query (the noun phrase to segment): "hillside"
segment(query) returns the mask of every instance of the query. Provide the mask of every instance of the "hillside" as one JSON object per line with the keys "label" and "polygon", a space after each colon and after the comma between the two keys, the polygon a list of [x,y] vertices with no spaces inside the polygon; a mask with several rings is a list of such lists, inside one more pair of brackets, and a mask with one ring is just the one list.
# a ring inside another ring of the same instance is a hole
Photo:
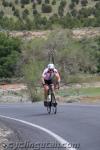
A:
{"label": "hillside", "polygon": [[[76,10],[80,10],[84,5],[84,8],[91,7],[95,7],[96,3],[100,1],[98,0],[87,0],[87,2],[83,4],[82,4],[81,0],[72,0],[72,2],[68,0],[64,0],[65,3],[61,3],[62,0],[1,0],[0,3],[0,7],[1,11],[4,10],[4,15],[10,17],[14,17],[14,16],[18,17],[14,14],[14,12],[16,9],[19,13],[20,17],[23,17],[23,13],[26,8],[28,11],[28,13],[29,17],[33,17],[33,10],[37,10],[37,12],[41,14],[43,16],[49,17],[53,15],[54,13],[57,14],[58,12],[59,6],[63,5],[64,7],[65,5],[64,10],[64,16],[67,12],[71,12],[71,11],[74,7]],[[42,5],[45,4],[46,4],[46,6],[48,5],[52,7],[52,10],[46,10],[49,12],[42,11]]]}
{"label": "hillside", "polygon": [[89,26],[96,27],[100,26],[100,1],[98,0],[0,0],[0,28],[3,29],[18,30],[22,30],[45,29],[50,29],[58,27],[64,28],[83,27],[87,27]]}

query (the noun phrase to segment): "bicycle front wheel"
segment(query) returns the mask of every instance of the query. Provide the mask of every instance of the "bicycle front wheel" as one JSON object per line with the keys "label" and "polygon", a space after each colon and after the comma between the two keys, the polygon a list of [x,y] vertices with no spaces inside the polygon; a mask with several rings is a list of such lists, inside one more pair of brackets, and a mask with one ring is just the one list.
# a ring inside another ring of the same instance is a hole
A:
{"label": "bicycle front wheel", "polygon": [[52,107],[53,113],[56,114],[57,112],[57,104],[56,99],[54,93],[52,93],[51,97]]}

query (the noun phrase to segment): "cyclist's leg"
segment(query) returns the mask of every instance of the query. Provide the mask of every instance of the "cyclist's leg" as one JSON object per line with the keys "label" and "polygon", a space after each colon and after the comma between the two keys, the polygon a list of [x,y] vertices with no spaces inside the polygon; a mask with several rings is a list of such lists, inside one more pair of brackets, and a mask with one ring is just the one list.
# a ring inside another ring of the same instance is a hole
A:
{"label": "cyclist's leg", "polygon": [[52,102],[54,107],[58,106],[57,105],[56,96],[55,92],[56,88],[55,86],[57,85],[53,84],[52,85],[52,93],[53,91],[52,99],[53,101]]}
{"label": "cyclist's leg", "polygon": [[49,87],[46,83],[44,86],[44,98],[46,102],[47,100]]}
{"label": "cyclist's leg", "polygon": [[[45,80],[44,91],[44,95],[45,99],[44,102],[44,106],[48,105],[47,99],[48,97],[49,87],[52,83],[52,80]],[[54,89],[54,85],[52,85],[53,87],[52,87],[54,91]]]}
{"label": "cyclist's leg", "polygon": [[54,94],[55,96],[55,86],[52,82],[52,91]]}
{"label": "cyclist's leg", "polygon": [[48,81],[45,80],[44,91],[44,106],[47,106],[47,104],[48,92],[49,88]]}

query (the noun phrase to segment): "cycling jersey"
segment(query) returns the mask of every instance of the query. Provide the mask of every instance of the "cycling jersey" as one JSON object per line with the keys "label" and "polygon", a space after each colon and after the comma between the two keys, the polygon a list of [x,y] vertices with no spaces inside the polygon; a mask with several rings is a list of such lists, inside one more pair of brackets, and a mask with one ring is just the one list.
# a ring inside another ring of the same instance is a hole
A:
{"label": "cycling jersey", "polygon": [[60,76],[57,69],[55,69],[52,71],[50,71],[47,67],[43,72],[42,76],[44,79],[44,80],[48,81],[52,80],[54,76],[57,78],[58,82],[60,82]]}

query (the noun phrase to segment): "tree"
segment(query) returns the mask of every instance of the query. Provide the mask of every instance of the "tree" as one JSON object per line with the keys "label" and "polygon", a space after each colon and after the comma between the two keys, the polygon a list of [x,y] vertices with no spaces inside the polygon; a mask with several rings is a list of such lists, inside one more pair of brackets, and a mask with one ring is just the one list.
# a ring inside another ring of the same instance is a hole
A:
{"label": "tree", "polygon": [[58,9],[58,13],[60,17],[62,17],[64,13],[64,9],[65,8],[61,7],[61,4]]}
{"label": "tree", "polygon": [[60,3],[59,7],[58,8],[58,13],[61,18],[64,14],[64,9],[66,5],[66,0],[62,0]]}
{"label": "tree", "polygon": [[42,2],[42,0],[37,0],[37,4],[38,2],[39,6]]}
{"label": "tree", "polygon": [[71,3],[69,6],[70,9],[73,9],[75,7],[75,3]]}
{"label": "tree", "polygon": [[79,10],[79,18],[87,18],[90,14],[87,8],[83,8]]}
{"label": "tree", "polygon": [[18,9],[15,9],[14,13],[14,17],[15,16],[19,18],[20,17],[20,13]]}
{"label": "tree", "polygon": [[36,3],[33,3],[32,8],[35,9],[36,9]]}
{"label": "tree", "polygon": [[16,6],[12,6],[12,11],[15,11],[16,8],[14,7]]}
{"label": "tree", "polygon": [[52,6],[48,4],[42,4],[42,12],[45,13],[51,13],[52,11]]}
{"label": "tree", "polygon": [[73,2],[71,3],[75,3],[78,4],[79,2],[79,0],[70,0]]}
{"label": "tree", "polygon": [[21,4],[25,4],[23,5],[28,4],[30,3],[30,0],[21,0],[21,2],[20,0]]}
{"label": "tree", "polygon": [[1,19],[4,15],[4,11],[0,11],[0,17]]}
{"label": "tree", "polygon": [[99,2],[95,4],[95,8],[99,10],[100,10],[100,2]]}
{"label": "tree", "polygon": [[74,17],[77,17],[78,13],[76,9],[74,9],[71,11],[71,15]]}
{"label": "tree", "polygon": [[50,28],[50,24],[51,25],[47,19],[46,17],[41,17],[41,15],[40,14],[36,14],[35,16],[34,14],[34,19],[35,29],[46,29]]}
{"label": "tree", "polygon": [[63,9],[65,7],[67,2],[65,1],[67,0],[62,0],[60,3],[60,5]]}
{"label": "tree", "polygon": [[49,4],[50,2],[50,0],[45,0],[45,4]]}
{"label": "tree", "polygon": [[20,47],[21,43],[19,39],[13,38],[10,37],[5,34],[1,33],[0,36],[0,75],[1,79],[3,77],[11,77],[15,76],[15,71],[17,63],[18,59],[19,61],[21,51]]}
{"label": "tree", "polygon": [[9,18],[4,16],[5,17],[0,18],[0,25],[2,28],[8,30],[6,29],[10,30],[13,30],[15,25],[14,19],[13,18]]}
{"label": "tree", "polygon": [[94,16],[98,18],[100,15],[100,10],[99,9],[95,9],[94,12]]}
{"label": "tree", "polygon": [[9,2],[9,7],[12,7],[13,5],[13,3],[11,2]]}
{"label": "tree", "polygon": [[15,4],[18,4],[19,2],[19,0],[15,0]]}
{"label": "tree", "polygon": [[21,8],[25,8],[25,5],[23,4],[21,4]]}
{"label": "tree", "polygon": [[56,0],[52,0],[52,5],[56,5]]}
{"label": "tree", "polygon": [[5,7],[9,7],[9,2],[8,2],[4,0],[2,1],[2,5]]}
{"label": "tree", "polygon": [[55,24],[59,22],[59,19],[58,14],[54,14],[49,18],[51,22],[51,23]]}
{"label": "tree", "polygon": [[73,16],[72,18],[71,14],[68,13],[65,17],[62,18],[61,23],[62,27],[64,28],[68,28],[72,29],[75,25],[76,22],[74,18],[73,20]]}
{"label": "tree", "polygon": [[40,38],[36,38],[38,39],[34,39],[32,42],[26,41],[25,42],[22,47],[23,47],[22,52],[23,59],[22,64],[22,71],[25,81],[26,85],[27,84],[30,95],[31,100],[34,101],[40,101],[38,100],[42,99],[43,94],[39,92],[37,92],[37,88],[38,84],[40,87],[40,82],[42,71],[44,67],[45,61],[44,49],[43,48],[44,44],[44,40]]}
{"label": "tree", "polygon": [[33,9],[33,15],[37,15],[38,13],[37,9]]}
{"label": "tree", "polygon": [[26,29],[25,24],[22,20],[23,19],[18,18],[15,23],[15,24],[14,30],[19,30],[17,31],[24,30]]}
{"label": "tree", "polygon": [[87,0],[81,0],[81,4],[82,6],[86,6],[88,2]]}
{"label": "tree", "polygon": [[34,21],[28,18],[28,17],[26,18],[25,19],[25,28],[28,30],[33,30],[35,28],[34,25]]}
{"label": "tree", "polygon": [[26,18],[29,14],[29,10],[27,9],[25,9],[22,14],[23,18]]}

